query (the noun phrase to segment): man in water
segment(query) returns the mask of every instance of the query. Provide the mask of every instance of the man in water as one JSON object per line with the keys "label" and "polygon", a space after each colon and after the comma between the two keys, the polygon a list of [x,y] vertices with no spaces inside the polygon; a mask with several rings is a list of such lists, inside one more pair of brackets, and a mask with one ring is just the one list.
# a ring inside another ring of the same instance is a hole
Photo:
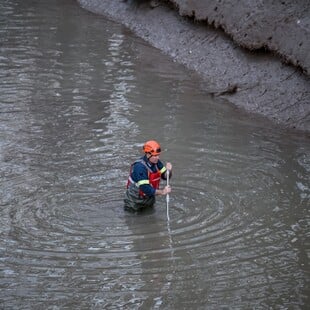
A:
{"label": "man in water", "polygon": [[171,188],[167,184],[163,189],[159,189],[160,181],[162,179],[167,180],[167,174],[171,178],[172,170],[172,166],[169,161],[165,166],[159,159],[161,148],[158,142],[151,140],[144,143],[143,150],[145,155],[136,161],[131,165],[130,174],[128,179],[124,202],[125,203],[124,208],[127,211],[139,211],[146,207],[151,207],[155,204],[155,195],[166,195],[171,192]]}

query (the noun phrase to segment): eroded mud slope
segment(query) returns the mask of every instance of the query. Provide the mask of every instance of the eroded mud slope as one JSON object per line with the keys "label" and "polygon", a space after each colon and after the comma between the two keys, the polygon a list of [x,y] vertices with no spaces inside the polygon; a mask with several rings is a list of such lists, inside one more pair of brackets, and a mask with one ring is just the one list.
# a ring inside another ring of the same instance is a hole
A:
{"label": "eroded mud slope", "polygon": [[272,0],[256,1],[240,0],[236,1],[228,0],[192,0],[188,1],[184,0],[173,0],[173,2],[182,16],[190,16],[197,20],[204,21],[216,27],[220,27],[228,34],[241,46],[245,47],[252,50],[264,48],[274,52],[281,56],[284,60],[301,67],[306,74],[310,73],[310,0],[298,0],[294,1],[284,0]]}

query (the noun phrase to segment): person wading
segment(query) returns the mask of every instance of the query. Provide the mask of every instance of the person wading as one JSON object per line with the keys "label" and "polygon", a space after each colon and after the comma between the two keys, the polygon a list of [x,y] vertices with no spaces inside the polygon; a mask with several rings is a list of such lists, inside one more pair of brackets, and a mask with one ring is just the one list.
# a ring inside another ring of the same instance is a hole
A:
{"label": "person wading", "polygon": [[124,208],[127,211],[139,211],[147,207],[151,207],[155,204],[155,195],[168,195],[171,191],[170,186],[166,186],[162,189],[159,189],[160,181],[162,179],[167,180],[167,170],[169,170],[169,176],[171,179],[172,171],[172,166],[170,162],[166,162],[166,167],[159,159],[161,148],[158,142],[151,139],[144,144],[143,149],[145,155],[136,161],[131,165],[130,172],[127,184],[127,189],[125,193]]}

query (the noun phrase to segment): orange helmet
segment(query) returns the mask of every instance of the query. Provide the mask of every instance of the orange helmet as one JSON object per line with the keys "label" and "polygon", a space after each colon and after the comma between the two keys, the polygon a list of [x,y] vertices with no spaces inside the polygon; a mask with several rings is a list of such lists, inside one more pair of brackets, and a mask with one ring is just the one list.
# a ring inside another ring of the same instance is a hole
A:
{"label": "orange helmet", "polygon": [[160,154],[161,152],[161,148],[159,144],[159,143],[154,140],[146,141],[143,147],[143,151],[146,153],[150,153],[150,154],[155,156]]}

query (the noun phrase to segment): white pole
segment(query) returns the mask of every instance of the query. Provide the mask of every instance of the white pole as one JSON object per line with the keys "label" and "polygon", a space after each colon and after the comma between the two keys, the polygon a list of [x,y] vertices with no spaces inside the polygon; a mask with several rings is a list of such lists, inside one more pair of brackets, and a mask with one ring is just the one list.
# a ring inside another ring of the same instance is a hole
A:
{"label": "white pole", "polygon": [[[169,212],[169,194],[166,195],[167,209],[167,220],[170,221]],[[167,170],[166,175],[167,179],[166,177],[167,181],[167,186],[169,186],[169,170]]]}

